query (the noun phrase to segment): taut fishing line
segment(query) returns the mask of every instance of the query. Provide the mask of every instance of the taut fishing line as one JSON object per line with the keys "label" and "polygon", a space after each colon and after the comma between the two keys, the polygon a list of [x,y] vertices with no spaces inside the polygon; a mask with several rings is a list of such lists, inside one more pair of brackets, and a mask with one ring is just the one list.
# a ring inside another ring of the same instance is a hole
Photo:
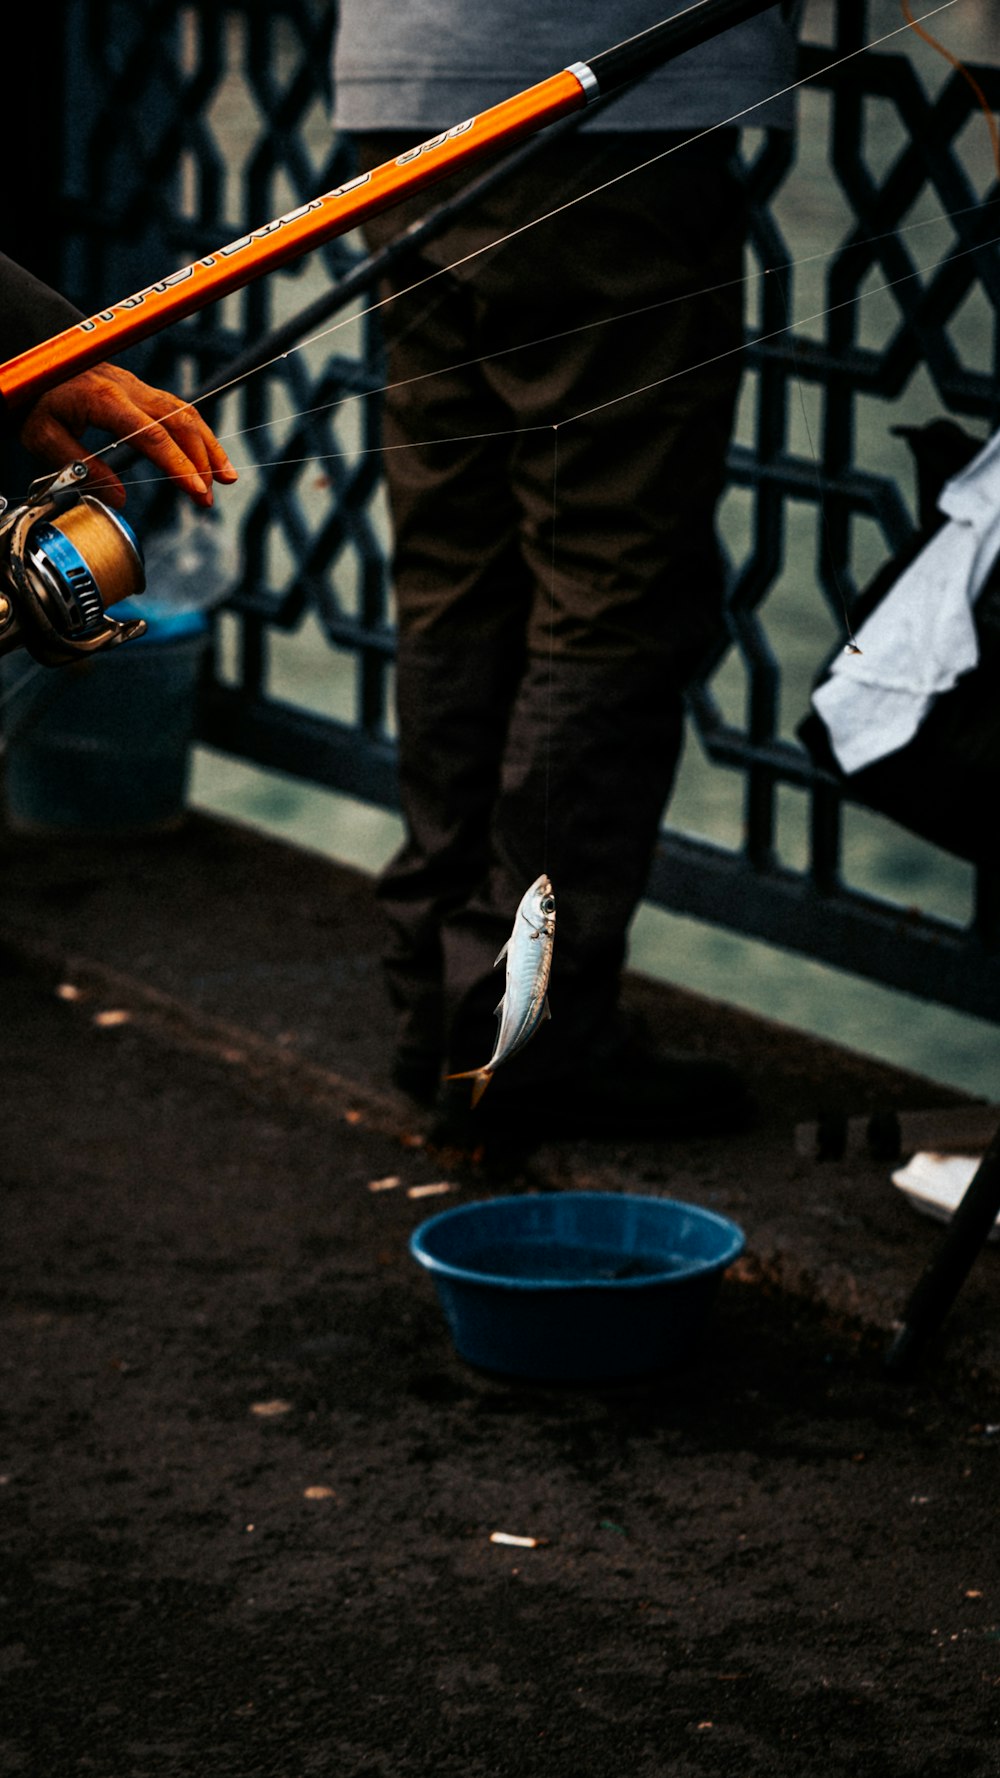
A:
{"label": "taut fishing line", "polygon": [[[519,352],[558,342],[600,327],[610,326],[688,301],[694,301],[736,286],[746,288],[772,275],[778,269],[792,271],[828,260],[838,251],[843,257],[850,252],[868,250],[886,240],[903,238],[921,231],[955,221],[972,214],[980,214],[987,209],[1000,207],[1000,199],[986,199],[981,202],[888,230],[876,235],[866,235],[861,239],[785,262],[781,268],[763,267],[752,270],[738,279],[727,280],[659,300],[653,303],[602,317],[598,320],[559,330],[451,364],[446,367],[416,374],[409,378],[394,380],[358,393],[348,393],[339,395],[330,401],[295,411],[284,418],[289,422],[345,407],[348,403],[410,387],[440,375],[446,375],[481,364],[491,363]],[[218,435],[222,443],[236,439],[244,438],[273,426],[274,420],[266,420]],[[129,476],[123,485],[140,486],[151,480],[168,480],[173,479],[158,471],[156,475]],[[433,310],[428,306],[394,337],[401,338],[418,326]],[[243,469],[260,469],[295,460],[283,456],[279,458],[243,465]],[[932,268],[927,266],[917,267],[913,274],[903,274],[900,278],[878,287],[878,291],[890,290],[910,276],[919,275]],[[971,249],[962,249],[951,257],[953,261],[968,251],[977,251],[995,243],[995,239],[975,244]],[[824,318],[827,314],[835,312],[835,306],[804,318],[805,323]],[[99,455],[129,441],[120,440],[92,454]],[[756,339],[746,342],[735,350],[743,350],[748,345],[757,344]],[[876,294],[875,288],[871,288],[862,295]],[[770,334],[760,339],[771,339],[779,335]],[[234,384],[220,386],[225,390],[238,385]],[[325,453],[328,458],[342,453]],[[249,377],[256,374],[256,370],[245,374]],[[441,438],[442,443],[456,441]],[[411,447],[377,447],[383,449]],[[628,392],[619,399],[628,399]],[[697,364],[690,369],[702,368]],[[417,284],[408,289],[418,289]],[[270,360],[271,365],[280,360]],[[407,295],[408,290],[398,294]],[[852,302],[860,299],[845,299]],[[352,457],[360,453],[351,452]],[[686,374],[683,370],[676,375]],[[290,355],[284,352],[282,358]]]}
{"label": "taut fishing line", "polygon": [[[794,326],[804,326],[844,309],[857,305],[872,295],[884,293],[938,268],[941,262],[935,261],[879,285],[874,285],[838,303],[813,312],[786,325],[755,336],[723,351],[611,398],[607,401],[564,417],[557,425],[564,426],[663,386],[686,375],[761,344],[766,344],[791,332]],[[366,455],[383,454],[394,451],[520,435],[550,429],[554,423],[550,421],[540,421],[529,426],[500,428],[479,433],[429,438],[393,445],[382,444],[365,449],[310,453],[297,459],[284,454],[279,458],[239,466],[245,469],[258,470],[279,465],[313,461],[320,462],[348,456],[354,461]],[[951,265],[968,256],[1000,244],[1000,234],[953,253],[947,263]],[[365,394],[378,394],[441,374],[447,374],[452,368],[464,368],[462,364],[442,370],[424,373],[420,377],[384,385]],[[347,400],[364,398],[357,396],[348,396],[320,406],[286,416],[289,421],[340,406]],[[140,486],[151,481],[171,480],[160,472],[155,475],[129,477],[125,486]],[[550,335],[538,341],[521,342],[516,346],[504,349],[505,353],[528,349],[560,336]],[[222,441],[246,435],[274,422],[263,423],[220,436]],[[736,282],[747,283],[758,277],[772,276],[777,269],[770,267]],[[464,361],[464,366],[487,361],[505,354],[499,352]],[[837,250],[832,248],[830,254],[809,256],[802,261],[788,262],[792,266],[830,257]],[[589,325],[593,327],[609,325],[628,316],[614,316]],[[930,220],[935,224],[950,220],[948,214]],[[672,301],[694,300],[692,296],[666,299]],[[914,224],[914,229],[930,226],[929,222]],[[855,243],[859,247],[870,245],[868,241]],[[581,328],[567,331],[585,331]]]}
{"label": "taut fishing line", "polygon": [[552,710],[554,659],[554,635],[556,619],[556,590],[555,585],[557,546],[558,504],[558,466],[559,424],[552,425],[553,448],[550,557],[549,564],[549,611],[546,701],[546,730],[543,809],[542,868],[548,875],[550,820],[552,750],[552,735],[553,731]]}
{"label": "taut fishing line", "polygon": [[[509,231],[505,234],[415,281],[404,289],[380,298],[361,310],[330,325],[250,371],[214,388],[200,398],[204,404],[279,362],[376,312],[513,240],[638,172],[718,131],[739,124],[768,103],[792,93],[820,77],[895,38],[954,6],[959,0],[942,0],[915,20],[907,18],[905,23],[832,61],[812,75],[804,76],[749,106],[703,129],[649,158]],[[91,453],[83,461],[92,461],[131,441],[163,420],[151,422]],[[194,404],[180,401],[174,413]],[[241,432],[224,435],[228,438],[243,436]]]}

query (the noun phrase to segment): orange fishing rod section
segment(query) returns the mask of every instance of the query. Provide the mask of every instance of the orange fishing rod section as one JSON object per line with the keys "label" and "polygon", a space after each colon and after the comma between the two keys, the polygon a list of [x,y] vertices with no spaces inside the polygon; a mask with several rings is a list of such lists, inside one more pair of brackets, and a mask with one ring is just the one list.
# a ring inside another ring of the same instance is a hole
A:
{"label": "orange fishing rod section", "polygon": [[160,330],[362,223],[369,216],[388,208],[479,159],[586,107],[727,29],[769,8],[775,0],[691,0],[677,13],[584,62],[577,63],[338,188],[312,200],[0,365],[0,405],[13,408],[28,404],[52,386]]}
{"label": "orange fishing rod section", "polygon": [[141,340],[362,223],[369,216],[390,207],[496,149],[506,146],[587,105],[586,72],[581,66],[581,78],[569,68],[458,125],[364,175],[309,202],[0,365],[0,398],[11,409],[31,402],[50,387]]}

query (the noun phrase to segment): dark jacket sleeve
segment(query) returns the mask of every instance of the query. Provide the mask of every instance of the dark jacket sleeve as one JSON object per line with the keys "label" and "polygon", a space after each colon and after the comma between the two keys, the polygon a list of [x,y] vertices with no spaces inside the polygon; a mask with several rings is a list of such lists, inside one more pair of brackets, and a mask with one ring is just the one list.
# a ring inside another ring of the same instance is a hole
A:
{"label": "dark jacket sleeve", "polygon": [[80,312],[62,296],[4,255],[0,253],[0,363],[61,332],[83,317]]}

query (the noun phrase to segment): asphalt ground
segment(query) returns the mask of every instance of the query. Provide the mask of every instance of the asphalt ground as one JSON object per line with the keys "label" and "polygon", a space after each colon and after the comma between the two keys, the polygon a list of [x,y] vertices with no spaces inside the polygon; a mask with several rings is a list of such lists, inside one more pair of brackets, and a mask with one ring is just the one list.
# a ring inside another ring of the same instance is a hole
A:
{"label": "asphalt ground", "polygon": [[[965,1114],[960,1095],[728,1009],[637,981],[628,990],[663,1040],[733,1059],[753,1082],[760,1113],[745,1135],[686,1143],[549,1144],[508,1180],[422,1142],[419,1119],[387,1086],[376,916],[367,879],[221,824],[192,820],[177,836],[131,844],[7,844],[0,876],[5,939],[2,990],[3,1394],[0,1470],[0,1771],[105,1778],[517,1775],[835,1774],[911,1778],[1000,1771],[1000,1578],[996,1548],[1000,1382],[995,1250],[983,1252],[923,1364],[908,1381],[887,1379],[880,1360],[894,1316],[940,1239],[857,1138],[832,1162],[801,1153],[803,1122],[884,1111]],[[677,1373],[598,1388],[530,1385],[472,1370],[456,1354],[429,1280],[407,1253],[412,1227],[442,1205],[505,1190],[558,1190],[569,1185],[666,1193],[723,1210],[747,1230],[747,1256],[726,1278],[699,1357]],[[495,1530],[538,1539],[530,1549],[491,1542]]]}

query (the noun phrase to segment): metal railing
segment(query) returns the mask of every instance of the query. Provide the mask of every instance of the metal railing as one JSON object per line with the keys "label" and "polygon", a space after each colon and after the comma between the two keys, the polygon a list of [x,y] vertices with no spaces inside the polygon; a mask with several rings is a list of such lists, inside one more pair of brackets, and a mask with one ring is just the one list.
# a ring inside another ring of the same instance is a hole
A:
{"label": "metal railing", "polygon": [[[866,42],[868,6],[837,7],[834,39],[802,49],[810,125],[795,147],[782,138],[750,138],[746,171],[754,201],[751,258],[749,345],[740,424],[731,450],[729,642],[691,691],[691,722],[713,773],[736,773],[743,786],[741,832],[727,844],[665,826],[648,893],[661,904],[989,1018],[1000,1017],[1000,888],[992,871],[978,870],[967,921],[923,914],[842,878],[843,827],[851,802],[783,727],[789,675],[770,642],[768,618],[785,574],[790,525],[806,523],[815,557],[809,568],[830,646],[872,568],[911,537],[914,524],[897,480],[902,460],[881,447],[921,390],[925,419],[940,413],[997,425],[1000,269],[995,242],[998,191],[974,130],[976,98],[956,72],[930,90],[898,47],[830,66]],[[90,311],[346,177],[350,149],[330,131],[328,76],[333,7],[310,0],[214,6],[195,0],[63,0],[60,67],[37,97],[55,196],[45,254],[31,261]],[[243,488],[238,552],[199,732],[213,747],[390,808],[395,799],[391,706],[392,633],[378,463],[379,339],[372,319],[364,316],[231,390],[212,415],[223,434],[239,433]],[[336,242],[298,269],[266,279],[145,346],[132,362],[153,380],[187,390],[213,383],[224,366],[358,265],[359,245]],[[308,615],[319,624],[348,713],[299,706],[274,694],[270,673],[276,639],[298,633]],[[802,253],[802,218],[794,216],[797,163],[822,154],[830,211],[821,253]],[[797,862],[784,859],[780,826],[789,795],[801,801]],[[991,105],[1000,107],[1000,69],[975,67]],[[804,282],[816,296],[793,326]],[[163,513],[152,496],[144,522],[155,527]],[[596,46],[567,45],[567,61]]]}

